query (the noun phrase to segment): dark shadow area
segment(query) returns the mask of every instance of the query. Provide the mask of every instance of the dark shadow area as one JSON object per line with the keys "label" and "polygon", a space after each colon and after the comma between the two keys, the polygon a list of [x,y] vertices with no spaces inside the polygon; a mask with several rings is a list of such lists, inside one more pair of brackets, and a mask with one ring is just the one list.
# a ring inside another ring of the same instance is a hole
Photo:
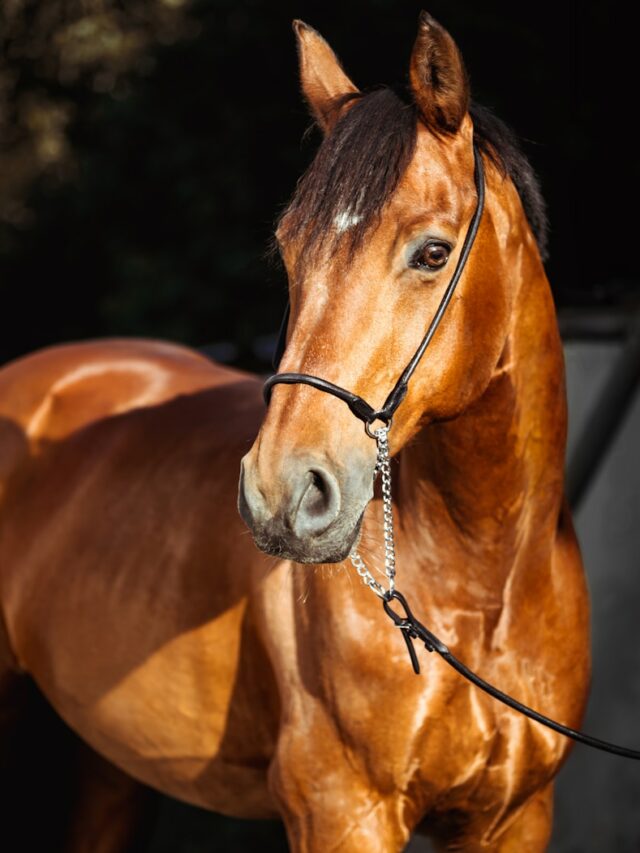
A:
{"label": "dark shadow area", "polygon": [[277,821],[239,821],[191,807],[173,800],[162,798],[159,817],[153,838],[146,853],[200,853],[200,851],[215,851],[215,853],[254,853],[259,850],[268,853],[288,853],[289,849],[283,825]]}

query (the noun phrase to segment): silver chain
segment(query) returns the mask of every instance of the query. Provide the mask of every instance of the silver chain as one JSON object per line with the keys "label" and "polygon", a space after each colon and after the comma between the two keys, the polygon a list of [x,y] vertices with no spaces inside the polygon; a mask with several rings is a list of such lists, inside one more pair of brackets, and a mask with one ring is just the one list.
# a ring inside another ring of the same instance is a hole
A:
{"label": "silver chain", "polygon": [[388,590],[373,577],[356,548],[351,552],[350,557],[351,562],[364,584],[370,588],[381,598],[385,599],[395,588],[395,549],[392,504],[390,460],[388,438],[390,423],[370,433],[375,438],[377,446],[377,458],[375,472],[381,474],[382,484],[383,518],[385,560],[384,571],[388,581]]}

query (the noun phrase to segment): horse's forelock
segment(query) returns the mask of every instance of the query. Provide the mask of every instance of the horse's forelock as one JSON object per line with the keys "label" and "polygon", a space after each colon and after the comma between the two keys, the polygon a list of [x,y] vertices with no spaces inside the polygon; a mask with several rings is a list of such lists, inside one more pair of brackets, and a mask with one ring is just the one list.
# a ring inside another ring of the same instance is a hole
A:
{"label": "horse's forelock", "polygon": [[[337,107],[345,110],[332,131],[323,140],[313,161],[298,183],[295,192],[280,221],[287,238],[299,243],[298,262],[310,263],[318,251],[331,253],[344,246],[352,257],[379,218],[411,161],[415,149],[419,112],[412,103],[403,101],[391,88],[383,87],[367,93],[349,93]],[[516,136],[507,125],[482,106],[472,103],[470,111],[474,124],[475,139],[482,152],[514,181],[544,260],[547,252],[547,220],[544,200],[534,171],[518,144]]]}

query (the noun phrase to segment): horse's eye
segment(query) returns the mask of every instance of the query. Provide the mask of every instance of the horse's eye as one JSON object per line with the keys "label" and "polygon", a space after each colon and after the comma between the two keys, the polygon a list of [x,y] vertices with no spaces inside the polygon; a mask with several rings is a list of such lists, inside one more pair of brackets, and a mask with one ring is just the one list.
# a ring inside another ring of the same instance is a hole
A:
{"label": "horse's eye", "polygon": [[443,267],[448,261],[451,248],[447,243],[431,240],[420,247],[413,255],[409,263],[410,267],[421,270],[437,270]]}

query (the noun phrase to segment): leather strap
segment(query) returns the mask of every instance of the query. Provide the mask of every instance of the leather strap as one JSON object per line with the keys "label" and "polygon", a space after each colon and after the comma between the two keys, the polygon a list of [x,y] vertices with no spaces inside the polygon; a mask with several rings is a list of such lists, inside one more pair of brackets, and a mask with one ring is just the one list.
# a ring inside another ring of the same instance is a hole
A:
{"label": "leather strap", "polygon": [[[407,647],[415,674],[420,674],[420,666],[413,644],[414,639],[422,642],[427,650],[438,654],[463,677],[490,696],[527,717],[573,740],[599,750],[634,760],[640,760],[640,751],[602,740],[557,722],[513,698],[479,676],[453,655],[446,645],[414,616],[404,596],[397,590],[392,590],[383,601],[384,611],[401,631]],[[404,614],[398,612],[391,606],[393,601],[397,601],[404,610]]]}

